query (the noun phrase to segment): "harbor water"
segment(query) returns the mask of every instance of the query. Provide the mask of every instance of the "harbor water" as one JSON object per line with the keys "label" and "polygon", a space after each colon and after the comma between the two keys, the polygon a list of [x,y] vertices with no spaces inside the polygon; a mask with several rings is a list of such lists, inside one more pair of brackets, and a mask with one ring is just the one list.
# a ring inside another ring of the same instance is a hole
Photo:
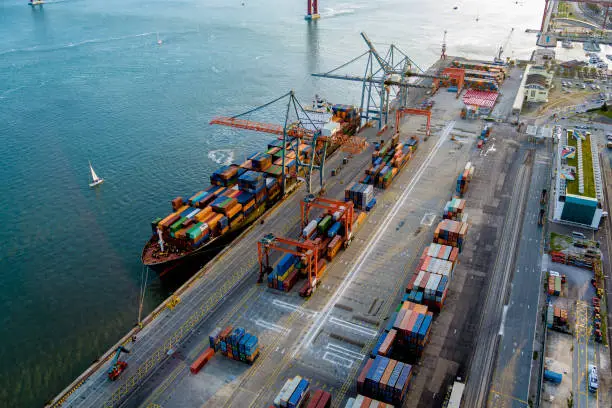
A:
{"label": "harbor water", "polygon": [[[150,233],[150,220],[170,212],[170,200],[178,195],[188,196],[208,185],[209,174],[222,164],[241,160],[246,155],[260,150],[273,136],[208,126],[212,116],[236,114],[274,99],[292,89],[308,105],[316,93],[334,102],[359,104],[360,84],[312,78],[309,73],[327,71],[363,53],[367,49],[358,32],[365,31],[380,49],[394,42],[424,69],[438,58],[445,28],[449,55],[462,55],[491,60],[514,26],[506,56],[529,57],[536,36],[524,33],[526,28],[538,28],[543,4],[502,0],[457,2],[453,1],[382,0],[320,1],[321,20],[309,23],[303,19],[307,1],[242,0],[230,1],[196,0],[142,2],[133,0],[49,0],[41,7],[29,7],[25,0],[4,0],[0,6],[0,224],[4,226],[0,248],[0,307],[3,311],[0,345],[0,407],[37,407],[49,400],[137,322],[140,286],[144,276],[139,254]],[[182,277],[161,281],[150,274],[144,305],[146,314],[180,285]],[[253,120],[281,122],[283,106],[252,115]],[[105,183],[91,190],[88,160]],[[360,75],[365,67],[357,63],[343,71]]]}

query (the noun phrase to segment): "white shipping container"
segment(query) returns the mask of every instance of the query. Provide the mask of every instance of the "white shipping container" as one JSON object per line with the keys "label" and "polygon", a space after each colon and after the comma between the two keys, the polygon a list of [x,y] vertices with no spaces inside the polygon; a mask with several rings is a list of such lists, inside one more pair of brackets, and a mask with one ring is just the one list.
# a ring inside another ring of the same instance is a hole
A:
{"label": "white shipping container", "polygon": [[362,395],[358,395],[355,399],[355,401],[353,405],[353,407],[358,408],[356,407],[361,407],[361,406],[363,403],[365,397]]}
{"label": "white shipping container", "polygon": [[348,399],[346,404],[345,407],[346,408],[353,408],[353,407],[355,403],[355,398],[352,398],[352,397]]}
{"label": "white shipping container", "polygon": [[293,379],[288,379],[285,383],[281,390],[276,397],[273,402],[274,406],[278,408],[280,408],[281,400],[281,398],[284,394],[293,381]]}
{"label": "white shipping container", "polygon": [[415,288],[416,287],[420,287],[421,280],[423,279],[425,272],[420,270],[414,283]]}
{"label": "white shipping container", "polygon": [[302,377],[301,376],[297,376],[293,378],[293,379],[283,395],[281,395],[280,402],[280,407],[283,408],[287,408],[287,405],[289,400],[302,379]]}

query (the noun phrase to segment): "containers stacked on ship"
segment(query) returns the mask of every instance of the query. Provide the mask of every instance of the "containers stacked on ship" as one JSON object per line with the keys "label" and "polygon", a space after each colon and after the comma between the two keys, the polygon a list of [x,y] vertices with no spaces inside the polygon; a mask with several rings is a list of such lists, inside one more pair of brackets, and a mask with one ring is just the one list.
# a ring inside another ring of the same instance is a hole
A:
{"label": "containers stacked on ship", "polygon": [[310,387],[310,382],[300,376],[295,377],[287,380],[279,393],[274,400],[274,406],[277,408],[298,408],[309,398],[310,394],[309,385]]}
{"label": "containers stacked on ship", "polygon": [[257,336],[247,333],[244,328],[239,327],[234,330],[230,325],[224,329],[216,328],[209,336],[209,341],[211,349],[218,351],[229,358],[251,364],[255,361],[259,354],[259,348]]}
{"label": "containers stacked on ship", "polygon": [[464,199],[454,198],[449,201],[446,204],[443,211],[443,219],[448,219],[458,221],[464,221],[463,219],[466,201]]}
{"label": "containers stacked on ship", "polygon": [[434,237],[433,242],[445,245],[449,245],[458,248],[459,252],[461,252],[466,238],[468,227],[467,223],[450,220],[444,220],[439,223],[434,232]]}
{"label": "containers stacked on ship", "polygon": [[370,358],[362,369],[357,379],[357,392],[363,396],[397,406],[401,406],[405,398],[413,372],[412,365],[378,355],[374,358]]}
{"label": "containers stacked on ship", "polygon": [[295,267],[298,259],[295,255],[287,253],[278,262],[273,270],[268,276],[268,287],[288,292],[293,287],[297,280],[299,271]]}
{"label": "containers stacked on ship", "polygon": [[474,174],[475,169],[471,162],[468,162],[463,170],[459,175],[457,179],[455,194],[462,198],[467,191],[468,186],[472,179]]}
{"label": "containers stacked on ship", "polygon": [[333,115],[331,121],[341,123],[340,132],[346,135],[354,135],[357,131],[360,124],[360,117],[358,108],[354,106],[350,105],[334,104],[331,108]]}
{"label": "containers stacked on ship", "polygon": [[239,176],[246,171],[246,170],[237,165],[233,164],[228,166],[224,166],[212,173],[210,179],[211,185],[214,185],[226,187],[230,187],[236,184]]}

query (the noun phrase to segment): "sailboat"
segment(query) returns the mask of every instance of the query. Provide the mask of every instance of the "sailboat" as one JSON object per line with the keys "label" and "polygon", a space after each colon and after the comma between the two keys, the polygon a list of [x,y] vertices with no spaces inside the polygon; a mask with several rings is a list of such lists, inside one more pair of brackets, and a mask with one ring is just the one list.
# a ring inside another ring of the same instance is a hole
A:
{"label": "sailboat", "polygon": [[90,162],[89,161],[89,165],[92,177],[93,182],[89,184],[90,187],[94,187],[104,182],[104,179],[97,176]]}

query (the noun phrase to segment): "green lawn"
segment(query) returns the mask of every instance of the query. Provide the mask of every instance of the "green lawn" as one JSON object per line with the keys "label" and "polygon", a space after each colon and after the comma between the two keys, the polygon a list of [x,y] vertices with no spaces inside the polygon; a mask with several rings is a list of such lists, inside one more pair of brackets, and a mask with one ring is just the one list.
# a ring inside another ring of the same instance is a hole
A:
{"label": "green lawn", "polygon": [[551,250],[557,252],[562,251],[566,249],[572,245],[572,238],[566,235],[562,235],[551,231],[550,238],[550,246]]}
{"label": "green lawn", "polygon": [[[576,174],[576,180],[566,182],[567,188],[567,193],[575,195],[582,195],[586,197],[596,198],[595,183],[593,168],[592,156],[590,142],[590,137],[582,142],[583,167],[584,173],[584,188],[585,186],[584,194],[580,194],[578,190],[579,185],[578,180],[578,174]],[[578,153],[576,153],[576,157],[573,159],[567,159],[568,165],[573,166],[578,170]],[[568,137],[568,144],[571,146],[577,147],[577,141],[572,137]]]}
{"label": "green lawn", "polygon": [[601,111],[603,110],[596,111],[601,115],[606,116],[608,118],[612,119],[612,110],[610,109],[606,110],[608,111]]}

